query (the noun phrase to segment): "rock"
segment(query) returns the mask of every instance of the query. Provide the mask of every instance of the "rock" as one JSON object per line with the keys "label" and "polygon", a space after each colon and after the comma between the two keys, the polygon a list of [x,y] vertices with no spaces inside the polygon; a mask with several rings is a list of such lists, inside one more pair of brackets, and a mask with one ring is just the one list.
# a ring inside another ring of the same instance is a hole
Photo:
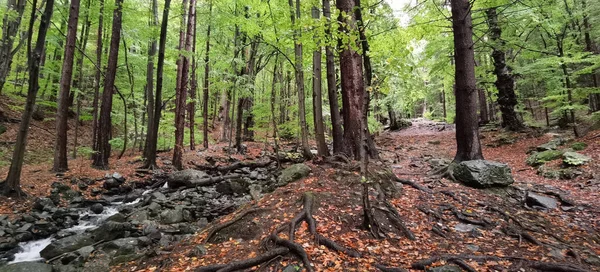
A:
{"label": "rock", "polygon": [[190,257],[200,257],[204,256],[207,252],[207,251],[206,247],[202,244],[196,246],[190,251],[189,256]]}
{"label": "rock", "polygon": [[88,184],[81,182],[79,183],[78,184],[78,188],[83,191],[86,190],[87,190],[88,186]]}
{"label": "rock", "polygon": [[458,223],[454,228],[456,231],[465,233],[470,232],[475,229],[476,229],[476,226],[471,224]]}
{"label": "rock", "polygon": [[88,258],[95,249],[93,246],[86,246],[77,250],[77,253],[85,260],[89,259]]}
{"label": "rock", "polygon": [[563,145],[566,141],[564,139],[560,138],[557,138],[550,141],[549,142],[536,147],[536,150],[540,152],[551,150],[556,150],[558,147],[559,146]]}
{"label": "rock", "polygon": [[591,158],[585,155],[576,152],[570,151],[563,154],[562,153],[563,159],[563,163],[568,166],[579,166],[591,161]]}
{"label": "rock", "polygon": [[257,179],[259,175],[258,171],[252,171],[250,174],[250,178],[253,179]]}
{"label": "rock", "polygon": [[312,170],[311,169],[311,168],[304,164],[300,163],[299,164],[295,164],[290,166],[282,171],[280,177],[279,175],[278,184],[279,186],[283,186],[289,183],[305,177],[309,175]]}
{"label": "rock", "polygon": [[135,230],[131,224],[127,222],[123,223],[111,221],[107,221],[102,224],[96,229],[92,231],[93,236],[96,241],[105,240],[105,241],[112,240],[125,237],[129,231]]}
{"label": "rock", "polygon": [[124,183],[126,179],[120,174],[116,172],[114,172],[111,177],[117,181],[122,184],[123,183]]}
{"label": "rock", "polygon": [[158,226],[155,222],[151,221],[146,221],[142,227],[142,234],[153,240],[159,240],[162,236]]}
{"label": "rock", "polygon": [[447,166],[452,162],[446,159],[431,159],[430,161],[429,159],[429,164],[430,164],[432,168],[436,169]]}
{"label": "rock", "polygon": [[95,241],[89,233],[84,233],[82,234],[78,234],[52,241],[49,245],[40,252],[41,257],[46,259],[50,259],[59,255],[69,252],[77,250],[83,247],[92,245]]}
{"label": "rock", "polygon": [[91,192],[91,196],[96,196],[102,193],[102,189],[98,188],[92,188]]}
{"label": "rock", "polygon": [[115,179],[111,177],[111,178],[106,179],[104,182],[103,187],[107,190],[115,189],[120,187],[121,183]]}
{"label": "rock", "polygon": [[441,266],[429,268],[425,271],[429,272],[462,272],[462,270],[460,267],[453,265],[443,265],[445,266]]}
{"label": "rock", "polygon": [[505,164],[497,162],[484,160],[474,160],[470,161],[464,161],[456,165],[453,170],[454,178],[464,183],[465,185],[477,188],[482,188],[503,186],[507,186],[514,183],[510,167]]}
{"label": "rock", "polygon": [[159,204],[155,202],[152,202],[147,206],[151,216],[156,216],[162,208],[161,208],[160,204]]}
{"label": "rock", "polygon": [[537,206],[548,209],[553,209],[557,208],[557,202],[554,198],[548,197],[533,193],[529,192],[528,191],[526,198],[526,204],[533,207],[533,206]]}
{"label": "rock", "polygon": [[469,250],[475,252],[479,251],[479,249],[480,247],[474,244],[467,244],[466,247]]}
{"label": "rock", "polygon": [[287,266],[281,271],[284,272],[297,272],[301,270],[301,267],[299,265],[295,264],[291,264]]}
{"label": "rock", "polygon": [[249,191],[249,184],[245,181],[242,179],[233,179],[235,180],[230,180],[218,183],[216,186],[216,191],[222,194],[229,195],[243,195],[248,193]]}
{"label": "rock", "polygon": [[540,152],[535,152],[529,156],[526,160],[526,163],[531,166],[537,166],[542,165],[546,163],[560,158],[563,154],[563,152],[559,150],[548,150]]}
{"label": "rock", "polygon": [[17,263],[8,265],[6,266],[0,267],[0,272],[53,272],[53,266],[49,264],[36,262],[20,262],[22,263]]}
{"label": "rock", "polygon": [[12,237],[8,237],[4,236],[5,237],[0,237],[0,251],[6,251],[14,248],[17,247],[18,243],[16,239]]}
{"label": "rock", "polygon": [[111,255],[115,256],[126,255],[135,253],[137,247],[139,243],[139,239],[130,237],[128,238],[123,238],[107,242],[102,247],[105,252],[116,251]]}
{"label": "rock", "polygon": [[104,208],[104,206],[103,205],[99,203],[94,203],[96,204],[93,204],[90,208],[91,211],[96,214],[101,214],[103,212]]}
{"label": "rock", "polygon": [[582,142],[573,142],[575,143],[571,144],[571,148],[576,151],[580,151],[585,149],[586,147],[587,149],[587,144]]}
{"label": "rock", "polygon": [[171,209],[163,211],[160,216],[160,221],[165,224],[171,224],[183,222],[184,218],[183,217],[183,207],[181,206],[176,206],[175,209]]}
{"label": "rock", "polygon": [[50,211],[54,208],[56,208],[56,206],[52,200],[48,198],[37,198],[34,203],[33,205],[33,209],[41,212],[44,211]]}
{"label": "rock", "polygon": [[193,169],[186,169],[181,171],[177,171],[169,174],[167,177],[167,183],[170,188],[176,188],[188,186],[197,180],[209,177],[207,173],[205,172]]}
{"label": "rock", "polygon": [[142,222],[148,219],[148,212],[144,210],[140,210],[135,212],[129,216],[129,220],[133,222],[133,221],[138,222]]}
{"label": "rock", "polygon": [[71,188],[70,186],[60,182],[54,182],[51,184],[51,188],[54,189],[56,189],[58,193],[63,193],[69,190],[71,190]]}
{"label": "rock", "polygon": [[119,212],[109,217],[105,220],[107,222],[112,221],[110,222],[115,222],[122,223],[126,221],[128,221],[127,220],[126,216],[122,213]]}

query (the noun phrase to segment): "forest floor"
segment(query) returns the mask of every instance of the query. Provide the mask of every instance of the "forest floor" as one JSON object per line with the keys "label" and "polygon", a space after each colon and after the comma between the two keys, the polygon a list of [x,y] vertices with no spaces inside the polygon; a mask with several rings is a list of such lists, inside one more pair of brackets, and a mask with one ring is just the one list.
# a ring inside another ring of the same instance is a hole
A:
{"label": "forest floor", "polygon": [[[303,222],[296,233],[295,241],[304,248],[314,271],[377,271],[377,266],[420,269],[454,263],[468,271],[532,271],[533,266],[542,271],[600,271],[600,228],[599,179],[600,143],[598,130],[580,140],[589,145],[583,152],[595,160],[583,168],[584,174],[572,180],[551,180],[537,176],[535,167],[526,166],[527,150],[550,140],[552,135],[548,134],[532,137],[525,133],[510,134],[517,142],[493,148],[499,138],[505,139],[506,134],[498,131],[483,132],[484,156],[488,159],[510,164],[516,182],[508,190],[479,190],[428,175],[430,159],[451,159],[455,150],[454,130],[448,129],[441,132],[426,126],[414,127],[396,132],[385,132],[376,139],[384,162],[391,164],[397,176],[426,186],[432,190],[421,190],[405,185],[399,194],[389,200],[414,236],[414,240],[407,239],[401,232],[389,232],[385,239],[376,239],[360,227],[363,219],[360,194],[362,187],[356,172],[342,170],[322,162],[307,163],[314,172],[308,177],[280,188],[234,213],[214,222],[204,231],[149,260],[129,263],[114,270],[179,271],[193,271],[206,265],[230,263],[259,256],[275,246],[265,242],[271,233],[281,225],[289,222],[302,211],[303,196],[307,191],[315,195],[317,205],[312,214],[317,222],[316,231],[346,248],[358,251],[361,257],[353,257],[318,245],[307,224]],[[524,191],[561,196],[562,202],[557,209],[547,210],[528,207],[523,203]],[[292,271],[303,263],[291,253],[282,258],[271,259],[256,269],[260,271]],[[208,235],[221,237],[207,241]],[[222,229],[223,223],[234,223]]]}
{"label": "forest floor", "polygon": [[[571,180],[551,180],[537,175],[537,168],[526,165],[527,151],[552,139],[553,134],[509,133],[498,130],[483,130],[483,152],[486,159],[508,163],[516,182],[506,190],[478,190],[429,174],[436,159],[451,160],[456,150],[454,132],[450,127],[441,131],[425,124],[394,132],[385,132],[375,138],[383,161],[371,164],[372,172],[391,167],[397,177],[422,185],[421,189],[405,185],[388,199],[415,238],[411,241],[404,232],[389,228],[385,239],[374,239],[361,225],[363,220],[361,197],[362,186],[355,165],[330,164],[322,159],[304,163],[312,168],[312,175],[280,188],[211,223],[206,229],[173,246],[155,249],[154,257],[123,264],[114,271],[193,271],[202,266],[229,263],[259,256],[274,245],[263,242],[278,227],[289,222],[303,210],[303,197],[308,191],[317,199],[313,214],[317,222],[316,231],[346,248],[358,252],[361,257],[352,257],[318,245],[307,224],[301,222],[294,241],[304,248],[314,271],[376,271],[378,265],[408,269],[436,266],[452,263],[473,271],[533,271],[532,267],[551,263],[557,267],[576,269],[580,271],[600,271],[600,188],[600,131],[593,131],[577,141],[584,142],[588,145],[581,153],[593,158],[592,162],[582,167],[582,174]],[[25,165],[22,177],[22,187],[31,197],[24,200],[0,197],[0,214],[12,215],[30,210],[34,197],[47,196],[51,189],[51,184],[59,178],[51,171],[51,154],[46,148],[53,121],[49,120],[33,129],[31,152],[45,154],[45,159]],[[128,178],[128,182],[144,179],[134,171],[141,163],[139,154],[127,152],[122,159],[111,159],[109,171],[90,168],[90,160],[80,157],[69,161],[70,170],[62,179],[87,177],[101,180],[106,173],[118,172]],[[185,166],[192,162],[202,164],[209,157],[224,163],[229,159],[223,150],[227,144],[213,144],[207,151],[188,152],[184,155]],[[523,201],[525,192],[536,192],[542,195],[557,197],[559,208],[548,210],[529,207]],[[303,264],[292,253],[270,260],[255,268],[259,271],[278,271]],[[240,161],[260,159],[262,151],[269,150],[264,142],[248,143],[248,154],[233,156]],[[171,152],[159,153],[159,165],[169,172]],[[234,223],[214,233],[220,238],[206,241],[210,232],[228,222]],[[0,140],[11,138],[12,124]],[[376,209],[385,210],[384,203],[373,200]],[[0,166],[0,173],[7,173],[8,165]],[[371,198],[376,199],[379,193],[372,191]],[[559,163],[551,161],[550,166],[558,167]]]}

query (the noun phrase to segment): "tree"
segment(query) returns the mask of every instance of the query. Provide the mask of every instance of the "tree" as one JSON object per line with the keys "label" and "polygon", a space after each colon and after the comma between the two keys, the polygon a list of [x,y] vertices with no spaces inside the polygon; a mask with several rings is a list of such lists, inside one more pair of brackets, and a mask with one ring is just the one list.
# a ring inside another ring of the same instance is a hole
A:
{"label": "tree", "polygon": [[23,39],[21,38],[17,48],[13,48],[14,41],[20,26],[21,19],[25,10],[26,4],[26,0],[7,0],[7,8],[4,14],[2,30],[2,38],[0,46],[0,94],[1,94],[12,64],[12,59],[22,44]]}
{"label": "tree", "polygon": [[93,166],[102,169],[106,169],[108,166],[108,161],[111,151],[111,147],[109,142],[112,132],[111,114],[112,108],[112,97],[115,90],[115,81],[120,43],[120,38],[122,19],[122,8],[123,0],[116,0],[116,6],[113,12],[113,19],[111,39],[104,85],[104,89],[102,97],[102,103],[100,112],[99,127],[97,134],[98,144],[96,152],[93,157]]}
{"label": "tree", "polygon": [[326,67],[328,96],[332,126],[333,149],[333,153],[337,154],[341,152],[343,148],[343,136],[342,121],[339,108],[338,101],[337,83],[335,65],[334,54],[331,43],[332,36],[331,29],[331,21],[330,0],[323,0],[323,14],[326,19],[325,33],[328,39],[330,39],[325,46],[326,58]]}
{"label": "tree", "polygon": [[[154,116],[155,105],[154,98],[154,62],[157,49],[157,42],[155,36],[153,35],[149,44],[147,65],[146,72],[146,89],[147,109],[146,113],[148,117],[147,126],[147,134],[154,130],[153,126],[155,125]],[[152,14],[150,24],[153,29],[158,25],[158,7],[157,0],[153,0],[151,10]],[[144,158],[148,158],[153,155],[147,153],[150,149],[148,148],[150,137],[146,137],[144,147]]]}
{"label": "tree", "polygon": [[477,116],[477,102],[478,98],[476,84],[475,74],[474,45],[472,37],[472,29],[471,8],[469,0],[451,0],[452,23],[452,27],[454,35],[454,57],[455,63],[456,101],[456,130],[457,152],[454,159],[455,162],[483,159],[479,135]]}
{"label": "tree", "polygon": [[[317,46],[313,54],[313,102],[313,111],[315,132],[315,136],[317,144],[317,151],[319,156],[328,156],[329,154],[328,148],[325,141],[322,107],[322,85],[321,87],[322,79],[322,48],[317,40]],[[312,10],[312,17],[316,20],[320,18],[320,13],[317,7],[313,5]]]}
{"label": "tree", "polygon": [[56,120],[56,140],[54,154],[54,160],[53,171],[58,172],[65,172],[68,168],[67,151],[68,112],[70,91],[71,87],[73,71],[73,66],[76,43],[78,23],[80,3],[80,0],[71,0],[68,22],[68,28],[64,53],[61,77]]}
{"label": "tree", "polygon": [[155,98],[154,112],[152,129],[148,131],[148,142],[146,146],[145,154],[147,155],[145,164],[143,168],[154,169],[156,166],[156,157],[158,134],[162,105],[162,98],[163,76],[167,32],[170,4],[172,0],[165,0],[161,25],[158,54],[157,73],[157,78]]}
{"label": "tree", "polygon": [[[212,16],[212,0],[209,3],[209,16],[206,39],[206,48],[204,61],[205,63],[204,79],[203,94],[203,130],[203,147],[208,149],[208,110],[209,88],[209,80],[210,58],[210,39]],[[226,119],[229,117],[226,111],[225,118]],[[224,122],[223,126],[228,126],[227,122]],[[227,96],[227,94],[224,95]]]}
{"label": "tree", "polygon": [[300,26],[296,23],[301,19],[300,6],[300,0],[296,0],[295,9],[294,8],[294,0],[288,0],[290,11],[290,15],[293,31],[293,35],[295,59],[294,58],[295,68],[295,74],[296,88],[298,95],[298,111],[301,135],[301,149],[302,153],[305,158],[311,158],[312,154],[308,145],[308,130],[306,120],[304,84],[303,58],[302,53],[302,42],[300,41],[301,33]]}
{"label": "tree", "polygon": [[[28,31],[27,48],[29,79],[28,90],[25,108],[23,112],[15,146],[8,175],[6,179],[0,186],[3,195],[8,195],[15,194],[20,197],[23,193],[20,187],[20,180],[30,123],[33,114],[39,87],[39,79],[40,65],[46,42],[46,36],[50,22],[54,6],[54,0],[47,0],[45,8],[41,17],[41,21],[38,27],[38,34],[34,49],[31,48],[35,18],[36,8],[32,9]],[[32,6],[37,7],[37,0],[33,0]]]}
{"label": "tree", "polygon": [[[182,156],[184,148],[183,144],[185,124],[185,114],[187,95],[186,89],[188,81],[188,75],[189,63],[188,59],[184,54],[180,53],[178,61],[176,89],[175,116],[175,145],[173,155],[173,165],[179,170],[183,169]],[[188,36],[185,30],[186,24],[190,29],[193,24],[188,24],[190,21],[185,10],[187,0],[184,0],[182,7],[184,10],[180,27],[180,32],[179,49],[182,50],[188,51]],[[189,13],[191,17],[192,2],[195,6],[195,0],[190,1]]]}
{"label": "tree", "polygon": [[506,63],[505,52],[502,50],[505,43],[501,38],[502,30],[498,22],[498,18],[496,8],[492,8],[486,11],[489,28],[490,38],[494,44],[492,51],[492,56],[494,63],[494,73],[496,77],[495,85],[498,90],[498,102],[502,116],[502,126],[514,131],[522,130],[523,126],[514,109],[518,102],[514,91],[515,81],[511,69]]}
{"label": "tree", "polygon": [[100,9],[99,14],[97,34],[96,53],[96,67],[97,67],[95,75],[95,88],[92,105],[93,130],[92,131],[92,149],[96,151],[98,150],[98,139],[99,121],[98,114],[100,93],[101,79],[102,72],[101,69],[103,46],[103,32],[104,4],[104,0],[99,0]]}

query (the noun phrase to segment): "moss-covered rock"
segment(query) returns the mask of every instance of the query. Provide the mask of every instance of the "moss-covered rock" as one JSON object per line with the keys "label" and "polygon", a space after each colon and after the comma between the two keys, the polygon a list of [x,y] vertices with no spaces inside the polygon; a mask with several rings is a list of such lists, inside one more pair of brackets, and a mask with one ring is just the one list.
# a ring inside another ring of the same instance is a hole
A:
{"label": "moss-covered rock", "polygon": [[545,150],[547,151],[540,152],[536,152],[531,155],[527,158],[526,163],[531,166],[536,166],[543,165],[544,163],[558,159],[563,155],[563,152],[559,150]]}
{"label": "moss-covered rock", "polygon": [[295,164],[287,168],[282,171],[280,176],[279,177],[278,182],[280,186],[283,186],[291,182],[295,181],[304,177],[308,176],[311,171],[311,168],[304,164],[300,163],[299,164]]}
{"label": "moss-covered rock", "polygon": [[536,147],[536,150],[540,152],[551,150],[555,150],[560,146],[564,145],[566,141],[565,139],[560,138],[556,138],[546,143]]}
{"label": "moss-covered rock", "polygon": [[579,166],[591,161],[591,158],[582,154],[575,152],[569,151],[571,152],[566,152],[562,155],[563,157],[563,163],[568,166]]}
{"label": "moss-covered rock", "polygon": [[477,188],[483,188],[507,186],[515,182],[511,174],[511,170],[509,166],[505,164],[497,162],[484,160],[473,160],[471,161],[464,161],[459,163],[452,168],[452,172],[455,179],[465,184],[465,185]]}
{"label": "moss-covered rock", "polygon": [[576,142],[572,144],[571,147],[573,150],[578,151],[584,150],[587,146],[587,144],[582,142]]}

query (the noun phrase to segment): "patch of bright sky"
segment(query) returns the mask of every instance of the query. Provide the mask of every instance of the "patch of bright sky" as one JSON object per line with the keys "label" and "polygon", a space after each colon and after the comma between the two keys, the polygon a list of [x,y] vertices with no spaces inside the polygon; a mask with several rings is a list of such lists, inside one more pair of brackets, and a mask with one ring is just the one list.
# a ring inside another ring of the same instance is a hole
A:
{"label": "patch of bright sky", "polygon": [[404,12],[404,8],[408,5],[413,5],[418,1],[416,0],[385,0],[390,6],[392,9],[396,17],[399,18],[401,26],[407,26],[410,20],[409,15]]}

